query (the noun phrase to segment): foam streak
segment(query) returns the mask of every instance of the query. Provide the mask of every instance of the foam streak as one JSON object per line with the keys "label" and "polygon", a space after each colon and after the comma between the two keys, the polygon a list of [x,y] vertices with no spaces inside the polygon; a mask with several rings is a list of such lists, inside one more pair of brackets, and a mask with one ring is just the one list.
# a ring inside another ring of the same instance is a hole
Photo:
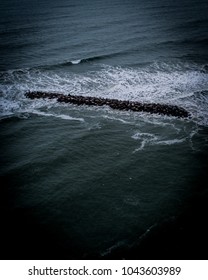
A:
{"label": "foam streak", "polygon": [[153,103],[143,103],[130,101],[126,101],[115,99],[109,99],[94,97],[84,96],[70,95],[66,95],[58,93],[46,92],[36,91],[28,92],[25,94],[29,99],[42,98],[57,99],[58,102],[70,103],[78,105],[101,106],[106,105],[114,109],[120,110],[124,110],[128,111],[128,110],[140,112],[145,112],[157,114],[161,114],[171,116],[184,118],[189,117],[189,114],[184,108],[172,105]]}

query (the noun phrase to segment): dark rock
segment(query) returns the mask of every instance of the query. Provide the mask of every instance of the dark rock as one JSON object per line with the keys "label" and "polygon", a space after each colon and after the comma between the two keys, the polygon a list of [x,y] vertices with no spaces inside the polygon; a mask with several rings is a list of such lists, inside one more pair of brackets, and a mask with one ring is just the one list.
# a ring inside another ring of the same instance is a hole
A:
{"label": "dark rock", "polygon": [[142,111],[145,112],[165,115],[178,117],[185,118],[189,117],[190,115],[184,108],[172,105],[152,103],[142,103],[134,101],[125,101],[114,99],[109,99],[95,97],[70,95],[66,95],[58,93],[54,93],[37,91],[27,92],[24,95],[28,98],[32,99],[36,98],[40,98],[57,99],[58,102],[70,103],[78,105],[98,106],[102,106],[106,105],[114,109],[121,110],[128,110],[140,112]]}

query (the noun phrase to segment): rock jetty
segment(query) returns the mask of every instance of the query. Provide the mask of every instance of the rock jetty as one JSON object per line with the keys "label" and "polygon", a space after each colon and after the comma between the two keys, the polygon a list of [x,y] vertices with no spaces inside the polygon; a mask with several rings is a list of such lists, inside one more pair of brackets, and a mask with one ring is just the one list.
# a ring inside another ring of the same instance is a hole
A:
{"label": "rock jetty", "polygon": [[42,98],[55,99],[59,102],[76,104],[77,105],[100,106],[106,105],[114,109],[120,110],[124,110],[128,111],[129,110],[139,112],[146,112],[156,114],[160,114],[177,117],[185,118],[189,117],[189,113],[183,108],[178,106],[154,103],[142,103],[134,101],[126,101],[115,99],[104,98],[96,97],[84,96],[72,95],[68,95],[57,93],[49,92],[35,91],[25,92],[25,97],[32,99]]}

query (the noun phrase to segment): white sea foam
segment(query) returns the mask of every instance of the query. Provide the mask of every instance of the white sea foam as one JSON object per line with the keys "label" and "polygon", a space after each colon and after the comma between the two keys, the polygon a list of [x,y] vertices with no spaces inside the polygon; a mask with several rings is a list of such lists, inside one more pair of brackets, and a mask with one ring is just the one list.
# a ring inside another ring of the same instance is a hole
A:
{"label": "white sea foam", "polygon": [[[131,136],[131,138],[137,141],[141,145],[135,149],[134,149],[133,153],[135,153],[144,149],[145,149],[145,147],[153,145],[173,145],[182,143],[188,140],[188,136],[187,138],[186,136],[180,139],[176,138],[175,137],[179,134],[177,133],[173,133],[172,135],[169,133],[167,133],[167,136],[162,134],[161,135],[157,135],[149,133],[137,132],[137,133]],[[167,130],[164,131],[167,132]],[[193,132],[188,132],[191,133]],[[183,134],[184,136],[184,133]]]}
{"label": "white sea foam", "polygon": [[141,145],[132,152],[134,153],[140,151],[144,149],[145,145],[148,141],[144,140],[142,140]]}
{"label": "white sea foam", "polygon": [[[208,125],[208,95],[206,92],[202,95],[201,91],[206,91],[208,88],[208,75],[202,72],[194,65],[173,64],[157,63],[153,63],[152,65],[138,69],[106,66],[102,66],[99,70],[76,74],[71,72],[67,72],[60,74],[53,72],[49,72],[38,69],[22,69],[9,71],[0,73],[2,81],[0,88],[0,95],[3,100],[0,107],[1,115],[8,115],[8,113],[14,112],[20,108],[25,110],[30,109],[31,103],[26,100],[24,93],[29,90],[55,91],[68,94],[114,98],[125,100],[133,100],[147,102],[158,102],[175,104],[186,108],[192,115],[194,121],[204,125]],[[40,104],[33,100],[33,104],[39,108],[42,106],[51,106],[52,103],[45,100]],[[71,63],[80,63],[80,60],[75,60]]]}
{"label": "white sea foam", "polygon": [[153,141],[158,139],[158,137],[156,135],[149,133],[138,132],[131,137],[136,140],[140,139],[144,139],[144,138],[149,141]]}
{"label": "white sea foam", "polygon": [[18,111],[21,106],[20,102],[16,100],[9,100],[5,98],[1,97],[0,100],[0,117],[2,118],[4,117],[13,115],[14,113]]}
{"label": "white sea foam", "polygon": [[124,119],[118,117],[107,115],[103,115],[103,118],[115,121],[118,121],[124,124],[133,124],[133,122],[128,121]]}
{"label": "white sea foam", "polygon": [[72,60],[71,63],[75,65],[80,63],[81,61],[81,59],[77,59],[79,60]]}
{"label": "white sea foam", "polygon": [[149,119],[151,118],[147,119],[146,117],[145,122],[146,123],[148,123],[155,126],[162,127],[166,127],[174,130],[176,133],[180,133],[181,129],[180,127],[177,127],[175,123],[171,123],[170,121],[168,122],[165,121],[164,118],[159,120],[157,118],[153,118]]}
{"label": "white sea foam", "polygon": [[64,120],[70,120],[84,122],[84,119],[83,118],[79,118],[71,117],[72,116],[62,114],[48,113],[36,110],[31,110],[31,113],[42,116],[51,117],[60,118]]}
{"label": "white sea foam", "polygon": [[158,138],[156,135],[149,133],[138,132],[132,136],[131,137],[135,140],[139,140],[140,144],[141,145],[132,152],[134,153],[140,151],[144,149],[146,145],[151,145],[151,144],[156,142]]}
{"label": "white sea foam", "polygon": [[184,139],[173,139],[160,141],[156,142],[156,144],[161,145],[172,145],[181,143],[187,140],[185,139],[187,138],[182,138]]}

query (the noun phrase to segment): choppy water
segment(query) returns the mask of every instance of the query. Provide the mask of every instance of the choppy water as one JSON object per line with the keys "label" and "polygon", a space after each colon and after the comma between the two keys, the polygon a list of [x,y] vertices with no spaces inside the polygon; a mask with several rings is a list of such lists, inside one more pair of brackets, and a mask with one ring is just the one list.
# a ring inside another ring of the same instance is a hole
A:
{"label": "choppy water", "polygon": [[[109,257],[112,249],[133,245],[154,227],[183,213],[195,196],[207,197],[208,111],[208,6],[207,1],[125,1],[81,1],[27,1],[3,0],[0,5],[0,80],[1,154],[1,174],[3,182],[1,201],[3,224],[2,235],[8,243],[2,253],[2,257],[7,256],[9,248],[10,258],[74,258]],[[129,100],[174,104],[184,107],[191,115],[190,119],[180,119],[144,113],[115,111],[107,107],[101,108],[59,104],[54,100],[28,100],[23,94],[29,90],[57,91],[66,94],[96,96]],[[199,235],[204,222],[197,224]],[[206,217],[205,213],[201,213],[200,221],[204,221]],[[160,251],[154,257],[160,257]]]}

